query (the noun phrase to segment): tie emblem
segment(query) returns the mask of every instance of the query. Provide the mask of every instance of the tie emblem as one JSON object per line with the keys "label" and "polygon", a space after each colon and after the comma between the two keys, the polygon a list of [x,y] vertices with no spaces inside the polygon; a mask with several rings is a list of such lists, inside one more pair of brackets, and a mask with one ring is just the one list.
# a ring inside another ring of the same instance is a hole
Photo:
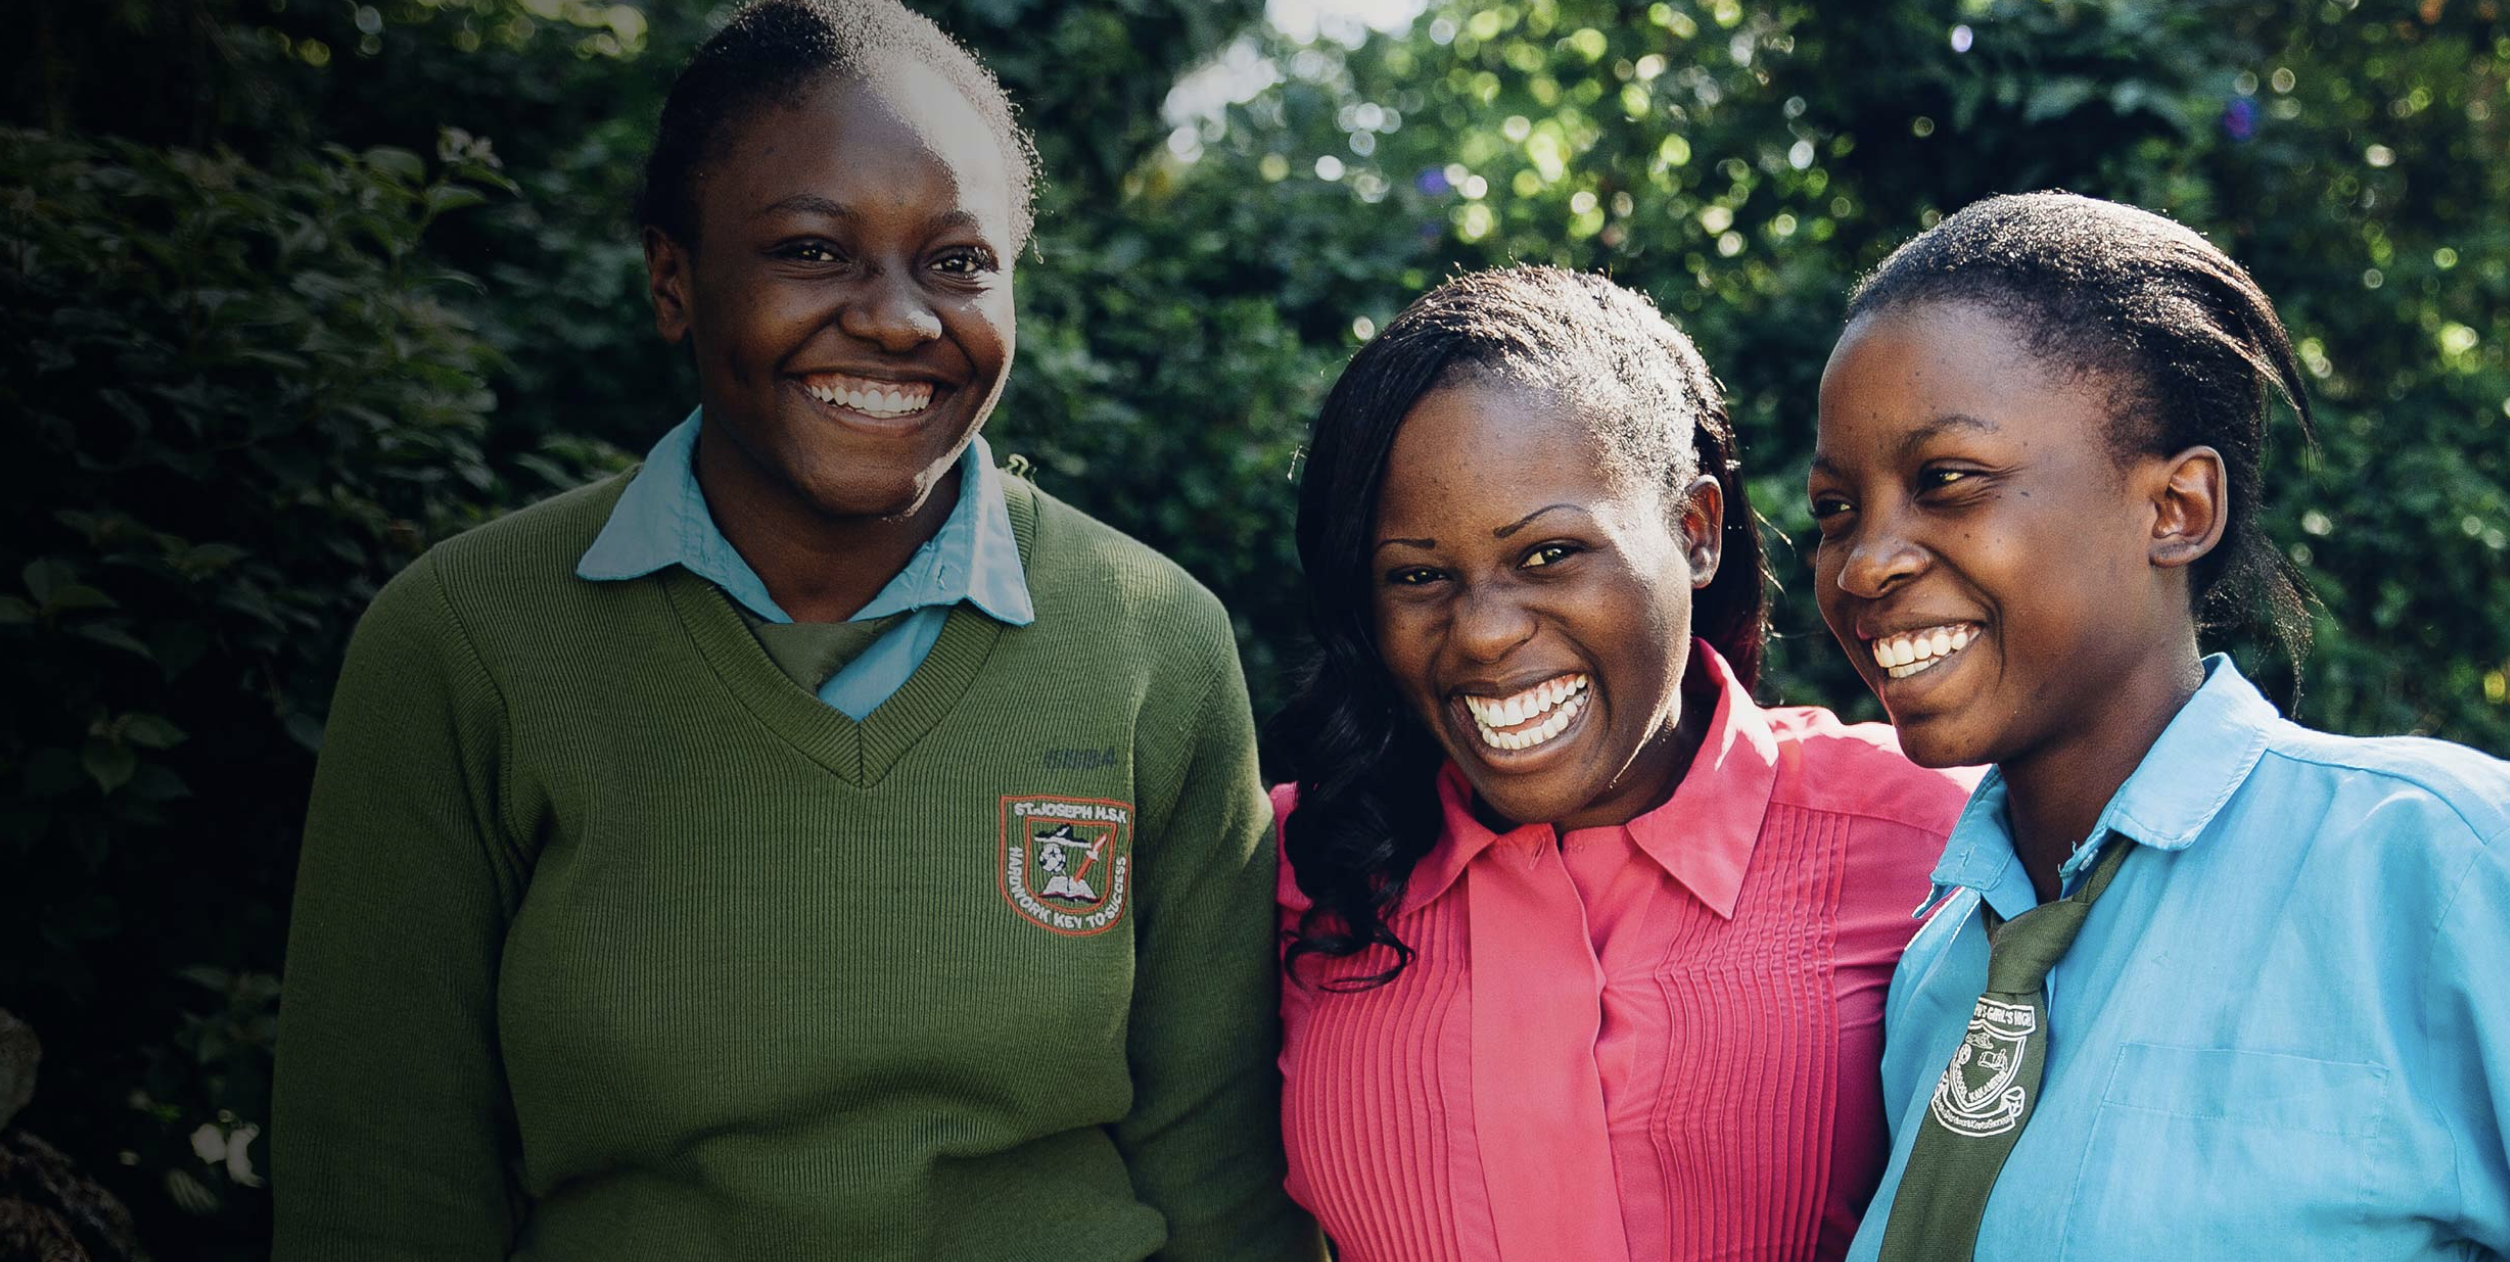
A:
{"label": "tie emblem", "polygon": [[2032,1007],[1983,997],[1977,1003],[1963,1040],[1935,1089],[1929,1109],[1940,1124],[1956,1134],[1974,1138],[1998,1135],[2014,1128],[2029,1109],[2028,1090],[2016,1081],[2038,1022]]}

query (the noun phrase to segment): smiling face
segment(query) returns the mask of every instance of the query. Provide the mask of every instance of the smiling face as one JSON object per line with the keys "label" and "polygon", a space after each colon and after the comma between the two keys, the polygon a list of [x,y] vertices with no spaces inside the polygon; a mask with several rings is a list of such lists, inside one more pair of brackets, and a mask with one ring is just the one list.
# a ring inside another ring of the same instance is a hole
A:
{"label": "smiling face", "polygon": [[2185,565],[2219,537],[2204,520],[2190,540],[2173,480],[2220,472],[2212,452],[2119,460],[2111,446],[2108,382],[2035,359],[2007,320],[1978,305],[1923,302],[1862,317],[1846,329],[1821,380],[1819,437],[1808,489],[1821,536],[1815,560],[1817,602],[1830,629],[1890,714],[1905,753],[1920,765],[2010,764],[2133,727],[2113,720],[2131,705],[2148,710],[2152,680],[2179,680],[2178,658],[2194,659]]}
{"label": "smiling face", "polygon": [[919,511],[986,418],[1005,380],[1014,347],[1012,173],[999,140],[961,93],[934,71],[909,61],[869,77],[829,79],[790,104],[769,104],[739,122],[700,169],[694,244],[649,229],[647,251],[659,327],[667,339],[692,341],[709,432],[730,440],[700,455],[709,495],[770,496],[830,518],[899,518]]}
{"label": "smiling face", "polygon": [[1587,420],[1548,395],[1505,383],[1477,382],[1434,388],[1409,409],[1391,449],[1374,527],[1374,631],[1383,662],[1401,695],[1491,810],[1510,821],[1580,827],[1627,821],[1667,798],[1685,770],[1710,714],[1685,711],[1681,689],[1689,651],[1692,592],[1715,575],[1722,502],[1714,479],[1697,478],[1678,512],[1669,511],[1669,490],[1610,474],[1606,451]]}

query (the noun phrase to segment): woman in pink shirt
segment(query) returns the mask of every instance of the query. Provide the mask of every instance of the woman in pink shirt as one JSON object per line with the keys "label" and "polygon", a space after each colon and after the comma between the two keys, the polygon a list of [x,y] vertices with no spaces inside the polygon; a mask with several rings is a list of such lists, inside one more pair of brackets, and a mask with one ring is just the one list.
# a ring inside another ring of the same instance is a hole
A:
{"label": "woman in pink shirt", "polygon": [[1909,765],[1884,725],[1845,726],[1824,710],[1754,704],[1767,609],[1760,542],[1718,385],[1690,344],[1644,298],[1596,276],[1523,267],[1459,277],[1421,298],[1353,359],[1316,422],[1297,534],[1321,656],[1275,730],[1296,783],[1275,790],[1283,847],[1285,1133],[1292,1194],[1318,1216],[1347,1262],[1837,1258],[1844,1252],[1887,1153],[1878,1075],[1882,997],[1971,778]]}

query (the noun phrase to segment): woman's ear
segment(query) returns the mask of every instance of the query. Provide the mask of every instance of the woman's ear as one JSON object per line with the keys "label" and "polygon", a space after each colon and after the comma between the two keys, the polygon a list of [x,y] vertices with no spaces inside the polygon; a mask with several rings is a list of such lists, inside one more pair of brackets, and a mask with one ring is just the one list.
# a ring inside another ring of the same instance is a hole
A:
{"label": "woman's ear", "polygon": [[2211,552],[2220,542],[2227,528],[2230,507],[2225,465],[2219,453],[2210,446],[2195,446],[2159,462],[2149,483],[2155,512],[2149,556],[2153,565],[2164,568],[2185,567]]}
{"label": "woman's ear", "polygon": [[1721,562],[1724,516],[1722,485],[1711,475],[1701,474],[1682,491],[1683,499],[1675,525],[1691,572],[1693,589],[1704,589],[1714,578]]}
{"label": "woman's ear", "polygon": [[643,230],[643,244],[649,283],[649,296],[654,308],[656,328],[667,344],[678,345],[687,334],[689,326],[690,293],[693,261],[688,251],[660,227],[648,226]]}

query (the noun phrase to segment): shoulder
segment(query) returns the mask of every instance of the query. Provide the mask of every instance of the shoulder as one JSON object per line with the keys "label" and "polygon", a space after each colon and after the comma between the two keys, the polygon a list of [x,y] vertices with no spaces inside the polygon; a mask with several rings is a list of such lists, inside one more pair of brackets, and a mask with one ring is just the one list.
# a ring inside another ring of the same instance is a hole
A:
{"label": "shoulder", "polygon": [[570,590],[586,586],[573,578],[574,564],[599,529],[630,474],[622,474],[542,500],[433,545],[384,584],[358,623],[357,638],[371,647],[394,643],[476,658],[496,628],[546,619]]}
{"label": "shoulder", "polygon": [[2267,732],[2267,746],[2235,797],[2248,813],[2265,813],[2284,820],[2284,831],[2305,828],[2318,837],[2313,846],[2353,846],[2392,872],[2405,853],[2419,853],[2446,869],[2473,858],[2478,851],[2493,851],[2496,862],[2510,847],[2510,764],[2453,742],[2401,735],[2333,735],[2279,720]]}
{"label": "shoulder", "polygon": [[1029,493],[1036,505],[1037,539],[1032,567],[1091,589],[1093,595],[1116,597],[1134,608],[1168,610],[1189,616],[1226,621],[1219,599],[1180,566],[1156,550],[1045,491],[1006,477],[1006,493]]}
{"label": "shoulder", "polygon": [[1028,580],[1041,625],[1085,625],[1104,645],[1123,645],[1162,656],[1181,653],[1206,662],[1236,656],[1232,622],[1218,598],[1184,569],[1154,549],[1041,490],[1006,475],[1005,494],[1030,496],[1035,506],[1036,537],[1028,563]]}
{"label": "shoulder", "polygon": [[469,529],[442,542],[430,550],[444,569],[457,572],[486,566],[504,566],[544,559],[556,559],[569,574],[586,549],[592,545],[636,470],[629,470],[556,494]]}
{"label": "shoulder", "polygon": [[598,535],[635,471],[630,470],[547,498],[460,533],[430,548],[424,559],[438,572],[451,600],[459,607],[503,602],[537,592],[552,593],[577,586],[574,577],[575,566]]}
{"label": "shoulder", "polygon": [[2490,838],[2510,829],[2510,764],[2462,744],[2421,737],[2350,737],[2317,731],[2287,722],[2278,722],[2263,757],[2284,762],[2303,772],[2413,802],[2419,807],[2457,818],[2471,831]]}
{"label": "shoulder", "polygon": [[1806,809],[1857,816],[1907,828],[1938,840],[1948,834],[1985,769],[1970,767],[1932,769],[1916,766],[1901,753],[1893,727],[1882,723],[1847,724],[1821,707],[1777,707],[1762,710],[1789,773],[1782,775],[1772,800]]}
{"label": "shoulder", "polygon": [[2497,887],[2510,882],[2510,764],[2456,743],[2416,737],[2351,737],[2319,732],[2280,720],[2273,723],[2256,765],[2224,808],[2228,832],[2243,839],[2239,848],[2265,847],[2302,854],[2321,878],[2303,887],[2338,903],[2369,897],[2385,908],[2443,910],[2457,904],[2469,882]]}

